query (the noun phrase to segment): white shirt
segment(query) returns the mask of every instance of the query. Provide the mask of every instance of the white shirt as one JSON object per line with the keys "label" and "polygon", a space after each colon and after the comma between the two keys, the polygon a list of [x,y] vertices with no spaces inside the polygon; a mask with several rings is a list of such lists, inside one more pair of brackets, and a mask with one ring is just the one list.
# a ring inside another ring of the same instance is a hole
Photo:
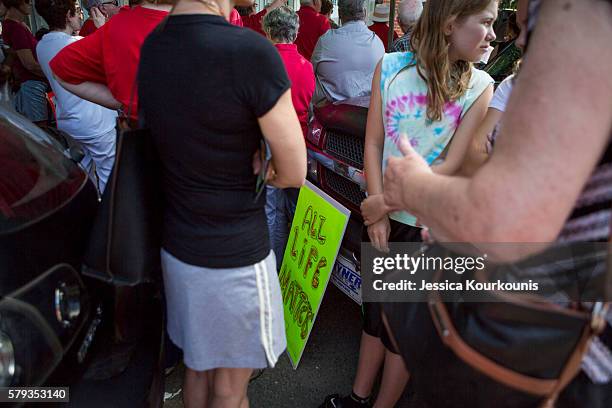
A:
{"label": "white shirt", "polygon": [[66,46],[82,38],[68,35],[62,32],[54,31],[45,35],[37,45],[36,50],[39,63],[45,75],[49,81],[56,98],[56,111],[57,127],[77,139],[88,139],[108,133],[115,127],[117,114],[116,112],[80,98],[66,90],[55,80],[49,65],[50,60],[54,58],[57,53]]}
{"label": "white shirt", "polygon": [[510,75],[503,80],[498,86],[494,93],[494,95],[491,100],[489,104],[489,108],[493,108],[502,112],[505,112],[506,107],[511,93],[512,93],[514,75]]}

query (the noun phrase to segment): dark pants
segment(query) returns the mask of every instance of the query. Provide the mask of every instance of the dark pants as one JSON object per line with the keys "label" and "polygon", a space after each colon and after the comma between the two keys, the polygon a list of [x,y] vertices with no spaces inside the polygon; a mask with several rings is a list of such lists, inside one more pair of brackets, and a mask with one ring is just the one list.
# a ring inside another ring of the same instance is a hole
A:
{"label": "dark pants", "polygon": [[[363,326],[363,331],[371,336],[380,338],[384,346],[393,353],[398,354],[398,352],[392,344],[387,334],[382,321],[382,303],[376,303],[364,302],[362,306]],[[410,226],[390,219],[391,233],[390,231],[389,242],[421,242],[421,228]],[[362,242],[371,242],[365,226],[362,233]],[[373,273],[370,271],[362,271],[362,273]],[[380,256],[385,256],[381,252]]]}

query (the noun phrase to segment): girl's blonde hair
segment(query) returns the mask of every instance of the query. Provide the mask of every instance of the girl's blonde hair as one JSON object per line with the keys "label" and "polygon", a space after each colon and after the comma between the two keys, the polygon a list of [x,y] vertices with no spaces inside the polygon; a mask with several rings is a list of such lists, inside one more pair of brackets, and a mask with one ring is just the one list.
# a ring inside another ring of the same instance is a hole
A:
{"label": "girl's blonde hair", "polygon": [[444,32],[444,27],[450,18],[454,17],[460,21],[469,16],[483,11],[493,0],[428,0],[425,4],[423,12],[411,35],[411,47],[415,54],[415,62],[418,74],[427,83],[428,95],[427,118],[433,121],[441,120],[445,103],[456,100],[466,92],[471,76],[472,62],[458,60],[451,64],[449,57],[449,43]]}

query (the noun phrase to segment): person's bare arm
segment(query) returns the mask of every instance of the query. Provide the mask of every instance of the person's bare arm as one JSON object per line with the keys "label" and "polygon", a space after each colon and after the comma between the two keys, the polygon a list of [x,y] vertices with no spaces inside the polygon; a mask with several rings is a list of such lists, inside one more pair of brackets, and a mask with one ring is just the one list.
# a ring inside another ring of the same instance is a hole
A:
{"label": "person's bare arm", "polygon": [[384,129],[382,119],[382,102],[380,89],[381,67],[381,61],[376,66],[373,76],[371,97],[367,116],[366,129],[366,133],[364,145],[364,169],[367,186],[368,195],[383,194],[383,188],[382,160],[384,141]]}
{"label": "person's bare arm", "polygon": [[33,52],[29,49],[22,49],[20,50],[16,50],[15,53],[17,57],[25,68],[32,73],[45,79],[44,73],[41,68],[39,64],[34,57]]}
{"label": "person's bare arm", "polygon": [[[108,86],[99,83],[91,82],[83,82],[79,84],[71,84],[54,75],[55,78],[60,84],[64,88],[75,95],[89,101],[108,108],[116,110],[122,107],[120,102],[114,98]],[[125,109],[129,109],[126,106]]]}
{"label": "person's bare arm", "polygon": [[277,176],[269,182],[273,186],[281,188],[300,187],[304,182],[306,175],[306,149],[302,131],[291,99],[291,92],[289,88],[279,99],[272,109],[258,119],[259,124],[264,137],[270,146],[272,154],[272,163]]}
{"label": "person's bare arm", "polygon": [[502,118],[503,112],[494,108],[488,108],[486,115],[478,129],[474,134],[464,158],[459,171],[454,174],[468,177],[472,176],[486,161],[490,154],[487,148],[488,142],[488,135],[492,134],[497,124]]}
{"label": "person's bare arm", "polygon": [[465,114],[450,143],[447,155],[442,163],[431,168],[434,172],[440,174],[452,175],[458,170],[462,163],[471,140],[474,134],[483,120],[486,114],[488,105],[493,94],[493,86],[489,85],[472,105]]}
{"label": "person's bare arm", "polygon": [[407,145],[405,158],[390,160],[385,177],[385,201],[392,208],[403,208],[416,214],[421,221],[432,229],[438,239],[475,242],[550,242],[556,238],[582,189],[607,145],[612,128],[612,76],[608,75],[612,62],[612,53],[602,51],[608,48],[607,39],[612,38],[612,4],[600,1],[566,0],[562,8],[553,1],[543,1],[538,27],[532,37],[529,51],[509,103],[496,144],[495,154],[472,179],[434,175]]}
{"label": "person's bare arm", "polygon": [[362,215],[366,223],[368,235],[374,248],[381,251],[388,251],[388,241],[390,233],[390,225],[387,213],[382,199],[383,187],[382,161],[384,142],[384,128],[382,118],[382,100],[380,88],[382,61],[377,64],[373,75],[372,90],[366,125],[366,135],[364,145],[364,170],[366,181],[368,197],[361,205]]}

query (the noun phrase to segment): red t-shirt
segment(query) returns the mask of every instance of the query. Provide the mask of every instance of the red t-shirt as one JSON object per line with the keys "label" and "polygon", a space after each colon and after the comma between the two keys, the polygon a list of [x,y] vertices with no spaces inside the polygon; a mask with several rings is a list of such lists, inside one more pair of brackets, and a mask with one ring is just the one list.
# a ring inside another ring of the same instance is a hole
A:
{"label": "red t-shirt", "polygon": [[292,101],[300,122],[304,136],[306,137],[308,114],[308,107],[313,95],[315,87],[315,81],[313,67],[311,63],[298,53],[297,45],[293,44],[275,44],[276,47],[283,61],[291,83],[291,89]]}
{"label": "red t-shirt", "polygon": [[[9,46],[13,51],[26,50],[30,50],[35,60],[37,61],[37,57],[36,50],[37,40],[25,24],[8,19],[4,19],[2,23],[2,36],[5,44]],[[11,67],[16,78],[20,83],[30,80],[43,80],[42,78],[37,76],[25,68],[18,57],[15,56],[12,67]]]}
{"label": "red t-shirt", "polygon": [[[380,22],[375,22],[367,28],[369,28],[372,31],[380,38],[383,43],[385,47],[385,51],[389,51],[388,37],[389,27],[386,23]],[[396,32],[394,30],[393,35],[393,40],[399,38]]]}
{"label": "red t-shirt", "polygon": [[257,13],[242,17],[244,27],[247,27],[257,32],[265,37],[265,33],[262,28],[262,21],[268,10],[264,8],[264,9]]}
{"label": "red t-shirt", "polygon": [[242,19],[240,15],[236,9],[232,8],[229,18],[229,22],[234,25],[238,26],[243,27],[243,23]]}
{"label": "red t-shirt", "polygon": [[88,18],[84,23],[79,33],[80,36],[84,37],[88,36],[93,33],[97,30],[97,28],[91,18]]}
{"label": "red t-shirt", "polygon": [[[73,84],[79,84],[85,82],[94,82],[106,84],[115,98],[124,105],[125,109],[130,111],[133,118],[137,118],[137,93],[134,87],[140,55],[140,49],[146,37],[161,21],[169,12],[151,9],[138,6],[130,10],[118,13],[108,22],[91,35],[73,43],[63,49],[51,60],[50,65],[53,72],[64,81]],[[133,102],[131,111],[128,106],[133,92]]]}
{"label": "red t-shirt", "polygon": [[297,38],[295,42],[301,55],[309,61],[311,60],[312,54],[319,38],[330,28],[330,24],[326,16],[320,14],[310,6],[302,6],[297,13],[299,17],[299,30]]}

